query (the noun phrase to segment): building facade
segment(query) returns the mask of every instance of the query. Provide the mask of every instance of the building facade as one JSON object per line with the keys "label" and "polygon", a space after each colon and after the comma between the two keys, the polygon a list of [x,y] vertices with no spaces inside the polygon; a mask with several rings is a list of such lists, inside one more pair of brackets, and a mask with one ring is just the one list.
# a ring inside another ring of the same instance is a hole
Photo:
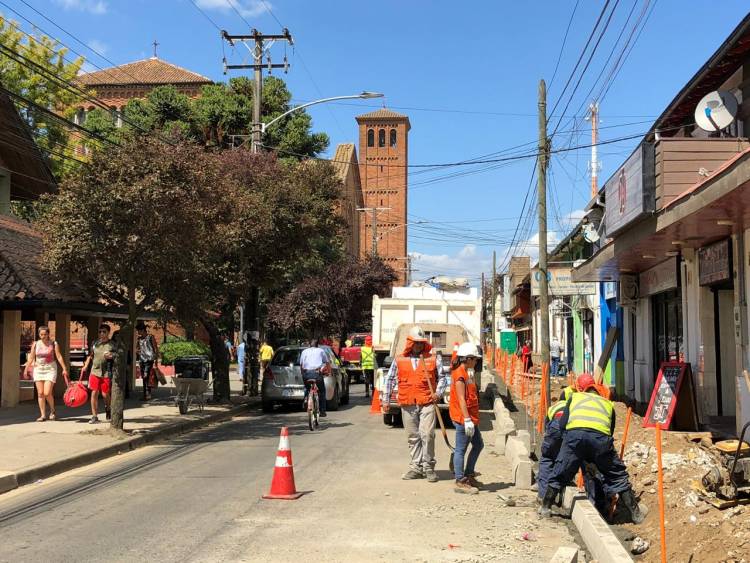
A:
{"label": "building facade", "polygon": [[406,285],[408,274],[407,240],[408,236],[407,215],[408,179],[408,136],[410,125],[408,116],[384,108],[356,117],[359,127],[359,163],[363,205],[360,220],[360,255],[377,254],[396,271],[398,278],[397,285]]}
{"label": "building facade", "polygon": [[359,257],[361,241],[360,212],[357,210],[363,207],[362,189],[356,149],[354,143],[342,143],[337,146],[333,160],[333,166],[342,184],[342,195],[339,205],[338,211],[347,226],[345,245],[345,249],[350,256]]}

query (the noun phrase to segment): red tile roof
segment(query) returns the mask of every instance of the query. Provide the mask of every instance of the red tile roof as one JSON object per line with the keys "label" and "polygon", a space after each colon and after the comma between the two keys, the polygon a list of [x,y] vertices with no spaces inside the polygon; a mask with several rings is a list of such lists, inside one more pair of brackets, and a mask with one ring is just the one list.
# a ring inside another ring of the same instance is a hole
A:
{"label": "red tile roof", "polygon": [[408,120],[408,116],[404,114],[399,113],[386,108],[382,108],[375,111],[360,115],[356,117],[357,121],[361,120],[372,119],[395,119],[404,119]]}
{"label": "red tile roof", "polygon": [[209,84],[213,81],[206,77],[160,59],[154,57],[147,59],[141,60],[93,72],[81,74],[77,79],[81,84],[92,87],[106,85],[151,85],[174,84]]}

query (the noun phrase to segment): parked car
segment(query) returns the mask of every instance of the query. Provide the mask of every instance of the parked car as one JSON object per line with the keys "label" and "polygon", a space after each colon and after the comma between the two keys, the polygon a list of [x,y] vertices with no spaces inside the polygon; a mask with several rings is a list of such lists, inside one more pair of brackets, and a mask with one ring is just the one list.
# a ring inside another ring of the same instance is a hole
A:
{"label": "parked car", "polygon": [[[264,412],[271,412],[276,404],[292,404],[297,403],[301,408],[304,398],[304,384],[302,378],[300,366],[300,356],[305,347],[296,345],[278,348],[273,357],[263,376],[261,395],[262,401],[262,408]],[[320,346],[328,355],[332,368],[330,373],[324,377],[328,410],[337,410],[340,404],[349,404],[349,383],[347,374],[340,360],[330,346]]]}

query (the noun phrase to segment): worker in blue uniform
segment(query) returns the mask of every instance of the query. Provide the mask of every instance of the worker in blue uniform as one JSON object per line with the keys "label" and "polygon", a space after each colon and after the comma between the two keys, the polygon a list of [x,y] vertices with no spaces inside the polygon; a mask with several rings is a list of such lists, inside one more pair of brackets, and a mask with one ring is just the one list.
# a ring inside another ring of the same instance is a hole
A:
{"label": "worker in blue uniform", "polygon": [[632,520],[637,524],[642,522],[647,512],[644,507],[639,506],[630,484],[626,468],[615,451],[612,437],[616,422],[616,418],[612,402],[598,394],[593,377],[570,396],[557,423],[563,434],[562,443],[545,490],[539,513],[542,518],[551,516],[551,507],[561,490],[568,484],[578,471],[587,464],[593,464],[602,475],[607,494],[618,494],[621,502],[630,512]]}

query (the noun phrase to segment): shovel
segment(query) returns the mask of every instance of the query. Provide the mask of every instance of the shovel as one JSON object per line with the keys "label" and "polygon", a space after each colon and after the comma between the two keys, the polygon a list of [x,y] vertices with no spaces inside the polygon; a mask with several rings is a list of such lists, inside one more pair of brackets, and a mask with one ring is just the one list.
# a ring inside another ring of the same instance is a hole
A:
{"label": "shovel", "polygon": [[[454,467],[454,448],[450,443],[448,439],[447,434],[441,412],[437,404],[433,402],[433,404],[445,443],[451,451],[449,462],[449,468],[451,472],[455,474]],[[427,371],[423,356],[419,356],[431,394],[435,394],[431,379]]]}

